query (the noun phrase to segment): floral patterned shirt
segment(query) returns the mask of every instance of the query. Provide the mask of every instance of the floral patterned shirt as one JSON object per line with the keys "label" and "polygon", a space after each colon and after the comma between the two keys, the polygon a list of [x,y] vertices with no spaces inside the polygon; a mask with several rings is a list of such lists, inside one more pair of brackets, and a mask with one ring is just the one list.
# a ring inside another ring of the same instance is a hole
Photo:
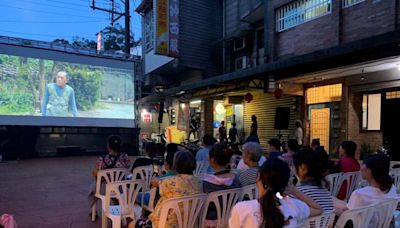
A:
{"label": "floral patterned shirt", "polygon": [[130,165],[130,161],[128,155],[124,153],[120,153],[119,155],[114,155],[108,154],[104,156],[99,157],[96,163],[97,168],[100,170],[112,168],[125,168],[129,169]]}
{"label": "floral patterned shirt", "polygon": [[[159,219],[163,202],[168,199],[187,196],[198,194],[202,193],[202,184],[201,179],[197,177],[192,175],[182,174],[177,174],[177,176],[170,177],[162,180],[159,187],[160,189],[160,198],[153,212],[149,217],[151,221],[154,228],[158,228]],[[166,223],[166,228],[173,227],[177,225],[176,217],[171,210]]]}

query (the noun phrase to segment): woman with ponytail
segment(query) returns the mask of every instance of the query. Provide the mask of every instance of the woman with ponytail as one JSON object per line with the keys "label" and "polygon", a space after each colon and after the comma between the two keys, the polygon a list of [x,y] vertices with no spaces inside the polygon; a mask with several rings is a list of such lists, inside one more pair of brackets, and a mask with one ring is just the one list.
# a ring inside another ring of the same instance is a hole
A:
{"label": "woman with ponytail", "polygon": [[300,182],[297,188],[302,192],[313,199],[316,202],[323,208],[324,212],[334,211],[333,203],[333,199],[330,193],[327,189],[327,183],[323,175],[323,173],[327,171],[327,166],[326,162],[321,159],[317,152],[310,149],[302,149],[295,153],[293,159],[296,175]]}
{"label": "woman with ponytail", "polygon": [[257,179],[257,185],[259,192],[259,199],[255,200],[245,201],[237,203],[232,210],[229,225],[230,228],[254,228],[261,227],[265,228],[296,227],[297,224],[311,216],[315,216],[322,213],[322,208],[313,200],[295,188],[287,186],[290,174],[290,170],[287,163],[279,159],[270,159],[263,164],[259,171],[259,175]]}

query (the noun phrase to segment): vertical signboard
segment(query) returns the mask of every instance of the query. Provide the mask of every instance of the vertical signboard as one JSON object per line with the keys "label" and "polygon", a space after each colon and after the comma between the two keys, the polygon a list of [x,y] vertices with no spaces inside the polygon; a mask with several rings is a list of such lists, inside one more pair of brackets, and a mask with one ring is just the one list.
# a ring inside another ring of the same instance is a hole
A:
{"label": "vertical signboard", "polygon": [[164,55],[168,55],[169,49],[168,45],[169,47],[168,16],[168,0],[157,0],[156,3],[156,44],[155,53],[157,54]]}
{"label": "vertical signboard", "polygon": [[156,0],[156,44],[155,53],[161,55],[173,57],[178,57],[179,55],[178,43],[179,39],[179,0]]}
{"label": "vertical signboard", "polygon": [[169,0],[169,54],[167,54],[171,57],[178,57],[179,55],[178,45],[179,31],[179,0]]}

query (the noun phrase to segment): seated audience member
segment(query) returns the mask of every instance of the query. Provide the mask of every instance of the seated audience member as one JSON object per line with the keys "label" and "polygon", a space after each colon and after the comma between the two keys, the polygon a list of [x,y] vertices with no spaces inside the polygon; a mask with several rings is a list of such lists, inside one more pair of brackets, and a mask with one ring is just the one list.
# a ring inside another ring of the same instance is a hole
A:
{"label": "seated audience member", "polygon": [[300,145],[299,147],[298,143],[296,139],[289,139],[286,145],[286,148],[287,152],[282,155],[283,160],[291,167],[293,166],[293,155],[294,155],[297,150],[298,152]]}
{"label": "seated audience member", "polygon": [[312,150],[314,150],[315,152],[316,148],[320,147],[320,139],[312,139],[311,145],[310,145]]}
{"label": "seated audience member", "polygon": [[281,145],[280,141],[277,139],[270,139],[268,142],[268,147],[269,159],[277,158],[282,156],[282,152],[280,151]]}
{"label": "seated audience member", "polygon": [[[184,151],[180,151],[175,153],[174,162],[174,168],[176,172],[176,176],[171,176],[160,181],[159,185],[160,193],[160,198],[152,214],[148,215],[152,223],[153,227],[158,227],[161,209],[163,205],[163,201],[173,198],[188,196],[202,193],[202,187],[201,180],[197,177],[192,175],[196,167],[196,162],[194,156],[189,152]],[[176,219],[176,215],[172,214],[168,214],[167,223],[167,227],[175,227],[177,223]]]}
{"label": "seated audience member", "polygon": [[[359,162],[355,159],[355,154],[357,147],[356,143],[352,141],[343,141],[340,146],[339,149],[339,155],[340,159],[338,161],[337,165],[340,172],[345,172],[343,173],[350,172],[358,171],[360,170],[360,166]],[[341,187],[337,196],[337,198],[343,200],[346,196],[346,194],[347,182],[344,182]]]}
{"label": "seated audience member", "polygon": [[144,157],[140,157],[136,159],[130,171],[132,172],[135,168],[142,166],[146,166],[151,165],[154,163],[155,163],[155,158],[157,155],[158,151],[158,147],[156,143],[152,142],[149,142],[144,145],[144,152],[145,156]]}
{"label": "seated audience member", "polygon": [[[259,199],[240,202],[233,207],[229,221],[229,227],[232,228],[285,227],[297,227],[297,224],[309,217],[318,215],[322,213],[321,207],[309,197],[293,187],[287,187],[290,174],[290,170],[287,163],[279,159],[270,159],[261,166],[257,180],[257,184],[259,195]],[[288,194],[289,194],[297,198],[291,198]]]}
{"label": "seated audience member", "polygon": [[259,144],[254,142],[248,142],[243,145],[243,159],[244,163],[249,167],[246,169],[240,170],[238,177],[241,186],[251,185],[256,183],[256,180],[258,173],[259,166],[258,163],[260,159],[262,152],[261,148]]}
{"label": "seated audience member", "polygon": [[333,199],[330,193],[327,188],[327,183],[323,175],[324,169],[326,172],[325,162],[320,160],[316,152],[309,149],[301,149],[293,155],[293,160],[296,174],[299,179],[300,183],[297,187],[300,191],[312,198],[325,212],[331,212],[334,210],[333,205]]}
{"label": "seated audience member", "polygon": [[[242,157],[239,162],[237,166],[238,171],[239,170],[243,170],[249,168],[244,162]],[[251,135],[246,139],[245,143],[250,142],[254,142],[260,144],[258,137],[256,136]],[[266,159],[262,151],[260,159],[258,163],[259,167],[260,166],[266,161]]]}
{"label": "seated audience member", "polygon": [[101,170],[115,168],[124,168],[129,169],[130,165],[130,161],[128,155],[125,153],[121,152],[122,142],[121,137],[114,135],[110,135],[107,140],[107,148],[108,154],[99,157],[93,170],[92,169],[92,174],[95,179],[91,186],[91,191],[89,194],[90,207],[95,203],[97,199],[94,195],[96,190],[96,180],[98,171]]}
{"label": "seated audience member", "polygon": [[196,154],[196,162],[203,162],[207,164],[208,164],[208,168],[207,173],[212,173],[213,171],[211,167],[209,165],[209,152],[211,147],[215,144],[216,140],[214,137],[209,134],[205,134],[203,137],[203,142],[204,148],[200,149]]}
{"label": "seated audience member", "polygon": [[[352,193],[347,204],[347,205],[342,200],[342,205],[338,205],[338,210],[340,211],[350,209],[355,209],[361,207],[367,206],[372,204],[383,200],[392,199],[397,197],[396,189],[389,174],[390,160],[386,155],[380,154],[376,154],[370,156],[366,159],[361,167],[361,174],[362,178],[368,182],[369,186],[364,187],[356,190]],[[375,213],[370,223],[369,227],[377,227],[378,216],[381,216],[380,213]]]}
{"label": "seated audience member", "polygon": [[327,153],[323,147],[319,147],[315,149],[315,151],[317,155],[319,160],[323,165],[322,167],[324,168],[322,171],[322,173],[324,177],[329,174],[334,173],[338,173],[339,171],[335,165],[335,162],[329,159],[328,153]]}

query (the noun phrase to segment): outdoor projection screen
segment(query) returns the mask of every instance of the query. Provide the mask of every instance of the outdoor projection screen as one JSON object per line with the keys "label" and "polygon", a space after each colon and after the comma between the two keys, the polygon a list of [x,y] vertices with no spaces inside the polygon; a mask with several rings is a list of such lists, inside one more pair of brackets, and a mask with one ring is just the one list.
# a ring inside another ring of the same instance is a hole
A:
{"label": "outdoor projection screen", "polygon": [[[134,96],[133,63],[132,70],[73,63],[4,54],[0,54],[0,125],[23,125],[46,126],[87,126],[110,127],[134,127]],[[65,72],[67,81],[66,86],[61,86],[57,80],[59,72]]]}

